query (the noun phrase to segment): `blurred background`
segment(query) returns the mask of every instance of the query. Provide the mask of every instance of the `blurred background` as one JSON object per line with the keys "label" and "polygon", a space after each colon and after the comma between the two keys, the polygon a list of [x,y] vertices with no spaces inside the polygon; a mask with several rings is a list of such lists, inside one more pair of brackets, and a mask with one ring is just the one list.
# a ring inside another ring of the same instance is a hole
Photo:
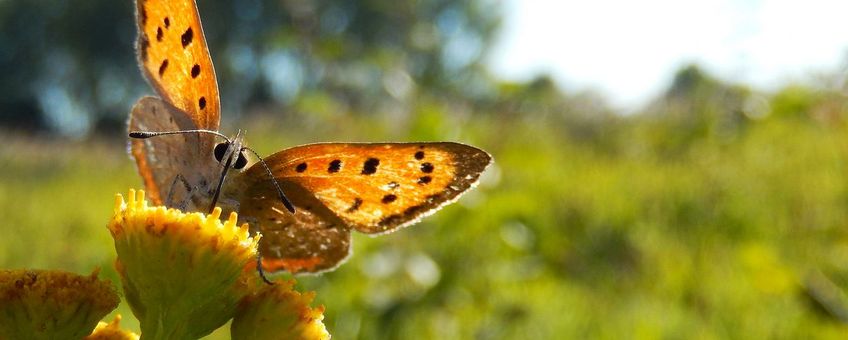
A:
{"label": "blurred background", "polygon": [[[848,168],[847,27],[834,1],[814,1],[801,7],[781,1],[719,1],[712,5],[656,0],[631,4],[612,0],[581,6],[568,2],[472,0],[319,1],[297,0],[201,0],[198,7],[219,80],[223,107],[222,133],[246,129],[248,143],[263,155],[294,145],[319,141],[461,141],[489,151],[496,159],[476,190],[415,226],[377,239],[354,234],[354,256],[334,273],[298,278],[300,290],[314,290],[327,309],[325,322],[336,339],[671,338],[841,338],[848,332]],[[153,92],[140,75],[134,56],[134,7],[132,1],[96,0],[76,1],[0,0],[0,231],[0,268],[51,268],[87,273],[98,267],[115,282],[114,249],[105,225],[112,212],[114,195],[142,185],[126,152],[125,120],[135,100]],[[128,326],[137,329],[125,304],[118,308]],[[227,338],[226,329],[208,338]]]}

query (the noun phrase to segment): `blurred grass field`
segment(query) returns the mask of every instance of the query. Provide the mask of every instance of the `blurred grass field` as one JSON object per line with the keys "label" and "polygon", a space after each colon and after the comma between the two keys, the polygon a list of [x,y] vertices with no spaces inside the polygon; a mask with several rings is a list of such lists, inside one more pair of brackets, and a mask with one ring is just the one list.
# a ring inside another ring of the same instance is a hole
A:
{"label": "blurred grass field", "polygon": [[[846,331],[844,287],[848,287],[848,180],[848,127],[840,120],[815,120],[813,112],[831,102],[815,99],[786,101],[786,94],[770,97],[767,117],[747,120],[733,130],[687,129],[669,119],[653,120],[647,115],[621,117],[588,140],[551,116],[503,115],[482,110],[459,116],[445,107],[420,106],[416,114],[390,124],[376,116],[249,116],[244,121],[223,123],[224,133],[246,128],[248,143],[264,155],[283,147],[312,141],[456,140],[489,150],[496,160],[475,191],[417,225],[379,238],[355,234],[353,257],[337,271],[319,276],[299,277],[299,289],[317,291],[317,303],[326,305],[325,323],[336,339],[389,339],[718,338],[844,338]],[[113,266],[114,249],[105,224],[111,215],[114,195],[141,186],[122,139],[94,138],[79,142],[6,133],[0,148],[0,207],[4,224],[0,247],[0,268],[58,268],[87,274],[99,266],[103,276],[118,282]],[[118,309],[129,328],[138,329],[125,303]],[[208,338],[228,338],[226,328]]]}

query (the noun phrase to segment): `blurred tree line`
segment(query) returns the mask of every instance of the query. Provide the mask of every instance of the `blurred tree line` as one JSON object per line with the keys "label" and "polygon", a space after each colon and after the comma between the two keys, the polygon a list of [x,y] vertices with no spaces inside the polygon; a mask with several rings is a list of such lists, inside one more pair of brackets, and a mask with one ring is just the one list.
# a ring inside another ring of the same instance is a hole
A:
{"label": "blurred tree line", "polygon": [[[487,1],[430,0],[424,1],[385,1],[226,0],[222,1],[199,1],[200,12],[218,76],[228,116],[249,105],[294,106],[300,101],[327,101],[341,110],[353,112],[371,112],[409,106],[421,89],[435,97],[473,98],[486,90],[488,81],[480,65],[498,24],[499,12],[494,3]],[[73,2],[12,0],[0,2],[0,89],[0,124],[9,128],[31,131],[48,131],[74,135],[85,134],[93,128],[103,132],[120,131],[130,105],[142,94],[152,92],[142,80],[133,56],[135,32],[133,1],[94,0]]]}
{"label": "blurred tree line", "polygon": [[[432,108],[460,116],[471,114],[494,115],[505,121],[544,122],[574,140],[607,152],[624,152],[633,149],[632,138],[644,139],[662,155],[673,156],[686,152],[692,143],[705,138],[729,141],[745,131],[750,123],[773,115],[832,122],[841,119],[841,79],[824,79],[818,86],[792,85],[769,96],[740,85],[724,83],[693,65],[680,68],[666,91],[635,115],[618,116],[598,94],[590,92],[565,93],[545,74],[525,83],[510,83],[495,79],[482,67],[501,18],[499,3],[489,0],[352,1],[262,0],[200,1],[199,8],[220,84],[226,120],[246,113],[280,111],[300,119],[328,122],[341,115],[358,114],[401,120],[415,119]],[[138,71],[134,54],[135,25],[133,1],[102,0],[72,2],[9,0],[0,2],[0,114],[0,126],[25,133],[44,132],[81,137],[91,133],[121,136],[128,109],[140,96],[153,93]]]}

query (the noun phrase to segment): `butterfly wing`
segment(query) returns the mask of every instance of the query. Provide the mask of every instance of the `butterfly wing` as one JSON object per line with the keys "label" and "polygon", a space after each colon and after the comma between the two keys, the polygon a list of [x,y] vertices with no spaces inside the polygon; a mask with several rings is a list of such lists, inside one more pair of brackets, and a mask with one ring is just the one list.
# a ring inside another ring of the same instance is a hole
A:
{"label": "butterfly wing", "polygon": [[194,1],[136,0],[138,31],[137,43],[138,61],[147,79],[163,99],[188,115],[199,129],[218,130],[220,108],[219,97],[215,72],[206,44],[196,6]]}
{"label": "butterfly wing", "polygon": [[[305,272],[315,273],[333,269],[349,256],[351,239],[349,228],[319,201],[302,187],[288,181],[279,182],[282,188],[296,209],[296,213],[290,213],[279,200],[277,193],[266,172],[256,177],[246,177],[243,172],[241,176],[236,176],[224,187],[233,188],[222,194],[223,198],[238,197],[240,219],[250,225],[253,231],[260,231],[262,235],[259,246],[265,271],[272,272],[284,270],[292,273]],[[263,168],[260,164],[251,168]],[[237,190],[239,194],[232,194],[232,190]]]}
{"label": "butterfly wing", "polygon": [[[366,233],[378,233],[387,232],[415,222],[420,218],[455,200],[461,194],[474,186],[480,175],[491,162],[491,156],[482,150],[464,144],[445,142],[431,143],[328,143],[305,145],[281,151],[265,159],[275,177],[280,181],[293,183],[304,188],[347,225]],[[262,166],[255,166],[247,170],[245,176],[253,178],[266,177]]]}
{"label": "butterfly wing", "polygon": [[[431,214],[444,205],[453,201],[477,183],[480,175],[491,162],[491,156],[482,150],[464,144],[445,142],[430,143],[330,143],[306,145],[285,150],[268,157],[266,161],[277,178],[295,183],[307,189],[325,206],[349,226],[361,232],[372,234],[388,232],[416,222],[422,217]],[[261,168],[250,168],[247,176],[261,176]]]}
{"label": "butterfly wing", "polygon": [[289,214],[280,202],[266,170],[258,163],[235,177],[226,196],[237,197],[240,203],[239,214],[264,236],[260,244],[265,269],[269,271],[281,270],[314,272],[333,268],[348,256],[350,243],[349,228],[368,233],[386,233],[414,223],[454,200],[477,183],[480,175],[491,162],[491,156],[479,149],[458,143],[440,142],[434,143],[331,143],[305,145],[287,149],[265,158],[271,171],[296,209],[296,214]]}
{"label": "butterfly wing", "polygon": [[[144,139],[130,139],[130,152],[136,161],[139,172],[143,179],[148,196],[153,203],[159,205],[174,202],[186,202],[190,191],[206,189],[214,176],[212,172],[216,169],[210,148],[202,146],[212,142],[212,136],[207,134],[181,134],[177,135],[168,135]],[[159,98],[151,97],[144,97],[137,102],[130,114],[129,131],[172,131],[196,129],[195,123],[188,115]],[[166,202],[169,196],[171,202]]]}

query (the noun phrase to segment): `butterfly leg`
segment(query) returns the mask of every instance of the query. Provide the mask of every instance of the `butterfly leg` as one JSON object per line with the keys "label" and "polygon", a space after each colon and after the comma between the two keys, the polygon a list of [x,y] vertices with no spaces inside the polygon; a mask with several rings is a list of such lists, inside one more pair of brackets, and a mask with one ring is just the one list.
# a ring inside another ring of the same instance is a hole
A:
{"label": "butterfly leg", "polygon": [[257,252],[257,258],[256,256],[257,264],[257,270],[259,275],[264,282],[269,285],[274,285],[274,283],[267,278],[265,274],[265,272],[263,268],[261,252]]}
{"label": "butterfly leg", "polygon": [[[169,207],[175,207],[181,210],[185,211],[192,195],[193,189],[192,187],[185,177],[180,174],[177,174],[171,184],[170,187],[165,204]],[[179,204],[175,204],[174,197],[179,184],[182,184],[183,188],[186,190],[186,194],[184,198],[180,200]]]}

